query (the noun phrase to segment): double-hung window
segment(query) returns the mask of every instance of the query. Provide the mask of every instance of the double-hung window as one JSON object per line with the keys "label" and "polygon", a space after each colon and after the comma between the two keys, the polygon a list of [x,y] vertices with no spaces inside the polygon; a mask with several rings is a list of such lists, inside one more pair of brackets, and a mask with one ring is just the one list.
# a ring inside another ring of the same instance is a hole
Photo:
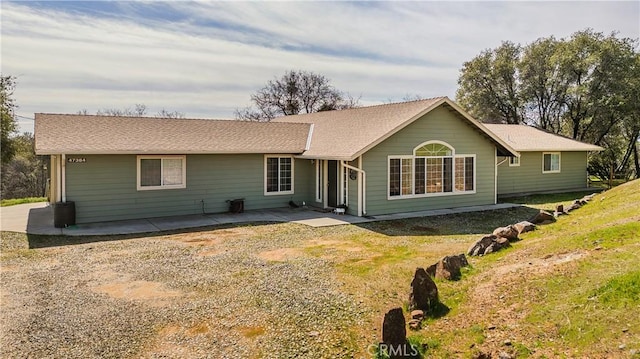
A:
{"label": "double-hung window", "polygon": [[431,141],[416,147],[412,156],[389,156],[389,166],[388,195],[389,199],[421,197],[451,193],[467,193],[475,191],[475,155],[455,155],[454,148],[444,142],[436,141]]}
{"label": "double-hung window", "polygon": [[515,167],[520,166],[520,157],[509,157],[509,166],[511,167]]}
{"label": "double-hung window", "polygon": [[561,168],[561,157],[559,152],[555,152],[553,153],[543,153],[543,173],[559,173]]}
{"label": "double-hung window", "polygon": [[265,195],[290,194],[294,193],[293,177],[294,171],[293,167],[295,162],[291,156],[277,156],[265,156]]}
{"label": "double-hung window", "polygon": [[186,188],[186,156],[137,156],[137,190],[179,189]]}

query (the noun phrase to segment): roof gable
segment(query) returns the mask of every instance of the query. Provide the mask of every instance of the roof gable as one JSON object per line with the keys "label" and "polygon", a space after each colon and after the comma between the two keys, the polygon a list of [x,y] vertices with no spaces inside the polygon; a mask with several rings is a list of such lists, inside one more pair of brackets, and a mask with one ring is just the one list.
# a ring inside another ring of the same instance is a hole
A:
{"label": "roof gable", "polygon": [[600,151],[604,150],[602,147],[582,142],[555,134],[530,126],[525,125],[503,124],[485,124],[486,127],[518,151],[528,152],[533,151]]}
{"label": "roof gable", "polygon": [[489,140],[495,143],[502,155],[517,155],[516,151],[446,97],[438,97],[430,99],[349,109],[280,117],[271,122],[292,123],[307,123],[314,124],[313,133],[309,148],[301,157],[306,158],[319,158],[343,160],[353,160],[431,111],[441,106],[447,106],[450,110],[455,112]]}

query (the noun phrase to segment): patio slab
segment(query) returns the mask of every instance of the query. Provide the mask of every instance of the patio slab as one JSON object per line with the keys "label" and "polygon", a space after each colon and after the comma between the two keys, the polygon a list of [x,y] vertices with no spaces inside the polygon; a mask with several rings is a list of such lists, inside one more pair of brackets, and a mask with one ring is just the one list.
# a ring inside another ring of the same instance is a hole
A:
{"label": "patio slab", "polygon": [[19,205],[1,208],[2,225],[1,230],[43,235],[63,235],[76,236],[109,235],[143,233],[155,232],[213,226],[224,224],[233,224],[253,222],[288,222],[297,223],[313,227],[322,227],[413,218],[509,208],[522,206],[518,204],[504,203],[493,205],[465,207],[452,209],[442,209],[384,215],[360,217],[345,214],[339,215],[329,212],[307,208],[281,208],[266,210],[247,211],[239,214],[224,213],[218,214],[201,214],[117,221],[81,224],[60,229],[53,226],[53,208],[45,203]]}

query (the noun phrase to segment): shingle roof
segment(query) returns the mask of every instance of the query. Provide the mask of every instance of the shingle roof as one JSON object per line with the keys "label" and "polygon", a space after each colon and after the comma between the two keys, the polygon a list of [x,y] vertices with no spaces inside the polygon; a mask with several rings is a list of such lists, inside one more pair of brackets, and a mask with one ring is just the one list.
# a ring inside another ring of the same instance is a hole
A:
{"label": "shingle roof", "polygon": [[512,155],[515,151],[488,130],[480,123],[469,116],[453,102],[444,96],[430,99],[349,109],[280,117],[271,122],[290,123],[305,123],[314,124],[310,148],[300,157],[311,158],[319,158],[343,160],[352,160],[381,142],[425,114],[442,105],[447,106],[467,121],[482,134],[497,145],[500,153],[507,155]]}
{"label": "shingle roof", "polygon": [[285,153],[298,154],[305,150],[310,130],[312,126],[308,124],[286,123],[268,123],[237,121],[190,119],[159,119],[155,118],[49,114],[35,114],[36,154],[100,154],[104,153],[115,154],[126,153],[145,154],[238,153]]}
{"label": "shingle roof", "polygon": [[547,132],[530,126],[522,125],[500,124],[483,124],[490,130],[518,151],[602,151],[602,147],[585,143]]}

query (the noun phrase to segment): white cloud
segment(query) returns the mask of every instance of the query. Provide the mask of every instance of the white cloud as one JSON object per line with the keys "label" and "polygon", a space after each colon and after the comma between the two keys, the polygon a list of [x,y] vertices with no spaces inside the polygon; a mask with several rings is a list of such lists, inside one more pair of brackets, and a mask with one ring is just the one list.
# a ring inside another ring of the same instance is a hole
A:
{"label": "white cloud", "polygon": [[213,2],[109,3],[118,8],[116,14],[105,14],[104,10],[92,12],[55,10],[51,7],[37,8],[21,3],[2,3],[2,73],[19,76],[15,95],[21,116],[36,112],[74,112],[85,108],[92,112],[105,107],[125,108],[144,102],[152,114],[163,108],[185,112],[190,117],[230,118],[234,108],[247,106],[250,94],[269,80],[289,69],[304,69],[327,75],[339,89],[361,97],[364,105],[400,98],[407,94],[421,94],[427,96],[454,95],[460,66],[484,49],[497,46],[503,40],[525,43],[547,36],[565,37],[588,26],[606,33],[616,30],[623,36],[637,38],[640,7],[638,2],[377,2],[373,3],[319,2]]}

